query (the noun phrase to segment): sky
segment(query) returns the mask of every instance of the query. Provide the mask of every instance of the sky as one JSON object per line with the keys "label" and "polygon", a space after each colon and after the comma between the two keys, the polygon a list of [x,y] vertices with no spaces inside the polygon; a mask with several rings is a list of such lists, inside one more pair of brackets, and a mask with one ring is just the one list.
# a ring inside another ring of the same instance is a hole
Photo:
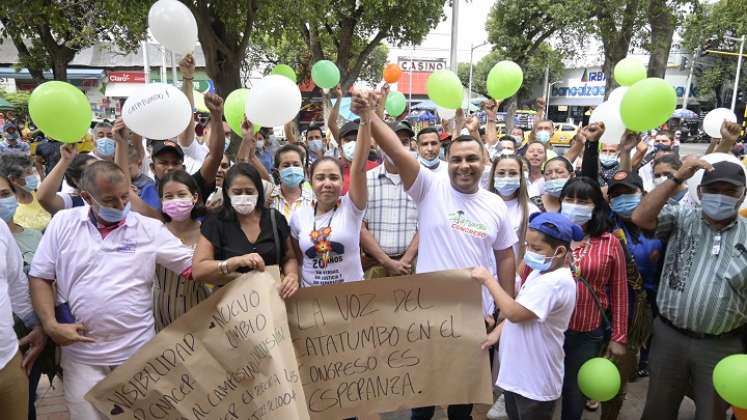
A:
{"label": "sky", "polygon": [[[478,45],[487,41],[487,33],[485,29],[485,25],[488,13],[495,0],[454,0],[459,1],[458,58],[458,62],[469,62],[470,51],[471,45]],[[432,30],[421,44],[416,46],[414,53],[411,48],[397,48],[390,45],[389,62],[397,62],[397,57],[402,56],[408,57],[412,54],[416,58],[449,58],[449,49],[450,45],[452,9],[447,1],[444,7],[445,20]],[[474,49],[473,63],[478,62],[482,57],[491,51],[490,44]]]}

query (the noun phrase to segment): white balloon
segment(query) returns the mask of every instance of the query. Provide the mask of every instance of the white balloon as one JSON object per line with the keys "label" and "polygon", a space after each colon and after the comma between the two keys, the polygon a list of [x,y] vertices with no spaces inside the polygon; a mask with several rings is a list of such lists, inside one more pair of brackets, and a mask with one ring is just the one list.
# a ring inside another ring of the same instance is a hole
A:
{"label": "white balloon", "polygon": [[455,109],[451,109],[443,108],[439,106],[437,106],[437,110],[438,114],[442,119],[449,120],[453,119],[455,116],[456,111]]}
{"label": "white balloon", "polygon": [[713,138],[721,138],[720,130],[724,121],[736,122],[737,120],[736,116],[730,109],[724,108],[716,108],[708,113],[703,120],[703,128],[706,134]]}
{"label": "white balloon", "polygon": [[148,16],[148,24],[152,34],[158,42],[170,50],[181,55],[185,55],[192,52],[197,42],[198,31],[195,19],[189,8],[182,3],[176,0],[159,0],[151,6]]}
{"label": "white balloon", "polygon": [[[731,153],[712,153],[703,156],[701,159],[711,164],[713,164],[724,161],[732,162],[738,165],[745,171],[744,166],[740,160]],[[687,181],[689,193],[694,202],[700,205],[700,200],[697,193],[697,189],[703,179],[704,170],[700,169],[690,178]]]}
{"label": "white balloon", "polygon": [[625,131],[625,127],[620,114],[620,102],[612,102],[608,100],[599,105],[592,113],[589,120],[589,123],[598,122],[603,122],[605,126],[605,131],[601,138],[601,142],[608,144],[619,144],[621,138]]}
{"label": "white balloon", "polygon": [[192,117],[192,110],[188,99],[179,89],[172,85],[163,83],[153,83],[144,85],[133,95],[126,100],[122,109],[122,117],[126,126],[136,133],[146,138],[160,140],[174,138],[187,127]]}
{"label": "white balloon", "polygon": [[298,86],[285,76],[279,75],[268,75],[256,82],[247,96],[245,104],[245,113],[248,120],[263,127],[272,127],[281,126],[294,119],[301,108],[302,98]]}
{"label": "white balloon", "polygon": [[607,102],[615,102],[619,103],[621,102],[623,97],[628,90],[630,88],[627,86],[620,86],[612,91],[608,97]]}

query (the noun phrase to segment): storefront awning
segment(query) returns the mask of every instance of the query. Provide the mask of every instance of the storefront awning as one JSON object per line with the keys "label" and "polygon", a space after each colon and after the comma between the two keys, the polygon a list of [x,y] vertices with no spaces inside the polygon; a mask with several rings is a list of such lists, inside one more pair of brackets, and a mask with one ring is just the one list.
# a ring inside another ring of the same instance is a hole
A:
{"label": "storefront awning", "polygon": [[[69,80],[98,80],[104,77],[104,69],[86,68],[85,69],[67,68],[67,76]],[[24,68],[18,71],[14,67],[6,66],[0,66],[0,77],[5,78],[12,78],[20,80],[33,80],[28,70]],[[53,75],[52,71],[48,70],[43,73],[45,78],[50,80],[53,79]]]}

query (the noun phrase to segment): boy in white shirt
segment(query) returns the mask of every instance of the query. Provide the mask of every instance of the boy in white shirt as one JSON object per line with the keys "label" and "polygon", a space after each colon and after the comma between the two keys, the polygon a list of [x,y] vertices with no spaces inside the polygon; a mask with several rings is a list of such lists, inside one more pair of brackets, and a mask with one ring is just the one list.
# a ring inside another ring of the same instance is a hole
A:
{"label": "boy in white shirt", "polygon": [[552,420],[557,399],[561,396],[564,368],[564,335],[575,307],[576,295],[576,284],[568,264],[567,258],[571,250],[571,241],[583,240],[583,231],[565,216],[557,213],[539,213],[531,216],[526,237],[527,244],[524,262],[532,271],[515,299],[501,288],[495,278],[485,268],[477,267],[471,275],[489,289],[501,313],[507,319],[490,333],[482,348],[487,349],[501,339],[499,350],[501,368],[496,385],[505,391],[506,410],[510,420]]}

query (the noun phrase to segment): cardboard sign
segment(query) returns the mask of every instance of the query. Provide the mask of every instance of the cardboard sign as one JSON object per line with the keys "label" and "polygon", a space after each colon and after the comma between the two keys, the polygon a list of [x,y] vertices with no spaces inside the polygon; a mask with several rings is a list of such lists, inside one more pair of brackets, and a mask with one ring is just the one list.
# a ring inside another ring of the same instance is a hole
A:
{"label": "cardboard sign", "polygon": [[467,269],[301,289],[287,302],[288,316],[308,409],[312,419],[336,419],[424,406],[471,403],[493,404],[488,352],[479,348],[486,335],[482,313],[481,286],[471,278]]}
{"label": "cardboard sign", "polygon": [[85,398],[111,419],[153,419],[186,420],[217,419],[279,419],[302,420],[309,419],[283,302],[278,293],[275,278],[266,273],[248,273],[225,286],[162,331],[127,361],[94,387]]}

